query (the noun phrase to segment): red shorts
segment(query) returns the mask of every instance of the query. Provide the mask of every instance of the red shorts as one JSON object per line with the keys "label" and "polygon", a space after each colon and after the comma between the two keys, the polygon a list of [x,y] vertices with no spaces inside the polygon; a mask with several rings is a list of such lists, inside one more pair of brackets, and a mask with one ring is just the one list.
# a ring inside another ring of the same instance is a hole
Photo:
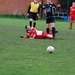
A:
{"label": "red shorts", "polygon": [[46,32],[42,32],[42,34],[40,35],[36,35],[35,39],[36,38],[41,39],[47,38],[47,33]]}
{"label": "red shorts", "polygon": [[[36,37],[34,38],[43,39],[47,38],[47,36],[48,34],[45,32],[43,30],[41,35],[36,35]],[[49,34],[52,35],[53,35],[52,32],[51,30]]]}
{"label": "red shorts", "polygon": [[71,20],[75,20],[75,16],[72,16],[71,14],[70,19]]}

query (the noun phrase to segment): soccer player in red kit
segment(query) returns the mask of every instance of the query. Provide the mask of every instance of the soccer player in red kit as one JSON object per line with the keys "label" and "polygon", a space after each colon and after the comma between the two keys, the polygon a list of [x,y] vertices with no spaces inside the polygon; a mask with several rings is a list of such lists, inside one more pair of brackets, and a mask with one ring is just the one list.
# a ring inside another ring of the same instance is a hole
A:
{"label": "soccer player in red kit", "polygon": [[73,20],[74,22],[75,20],[75,2],[73,2],[71,7],[70,8],[70,29],[72,29]]}
{"label": "soccer player in red kit", "polygon": [[43,31],[39,31],[32,27],[30,29],[30,26],[26,25],[25,28],[28,32],[26,35],[27,36],[19,36],[22,38],[28,38],[32,39],[37,38],[38,39],[51,38],[52,40],[53,36],[51,30],[49,35],[48,33],[47,35],[47,33]]}

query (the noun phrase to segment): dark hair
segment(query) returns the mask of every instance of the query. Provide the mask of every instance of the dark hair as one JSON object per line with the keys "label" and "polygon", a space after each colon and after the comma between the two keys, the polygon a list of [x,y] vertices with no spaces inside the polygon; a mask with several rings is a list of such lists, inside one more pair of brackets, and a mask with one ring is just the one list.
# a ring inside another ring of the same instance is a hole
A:
{"label": "dark hair", "polygon": [[27,29],[28,24],[27,26],[26,24],[25,29]]}

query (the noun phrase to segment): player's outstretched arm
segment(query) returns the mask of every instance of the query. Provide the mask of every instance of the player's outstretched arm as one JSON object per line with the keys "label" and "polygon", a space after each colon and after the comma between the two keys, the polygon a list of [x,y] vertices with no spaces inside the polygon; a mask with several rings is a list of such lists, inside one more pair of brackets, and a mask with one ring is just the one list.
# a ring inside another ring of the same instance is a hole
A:
{"label": "player's outstretched arm", "polygon": [[36,35],[35,34],[31,34],[30,39],[34,39]]}
{"label": "player's outstretched arm", "polygon": [[26,38],[26,36],[21,35],[20,38]]}

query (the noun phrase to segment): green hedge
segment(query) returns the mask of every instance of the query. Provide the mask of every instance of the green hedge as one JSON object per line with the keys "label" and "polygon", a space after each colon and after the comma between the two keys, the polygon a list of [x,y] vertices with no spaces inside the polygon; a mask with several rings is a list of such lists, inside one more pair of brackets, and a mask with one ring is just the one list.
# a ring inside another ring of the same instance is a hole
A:
{"label": "green hedge", "polygon": [[0,14],[0,17],[3,18],[26,18],[26,16],[24,14],[20,15],[15,14],[17,15],[9,14]]}

